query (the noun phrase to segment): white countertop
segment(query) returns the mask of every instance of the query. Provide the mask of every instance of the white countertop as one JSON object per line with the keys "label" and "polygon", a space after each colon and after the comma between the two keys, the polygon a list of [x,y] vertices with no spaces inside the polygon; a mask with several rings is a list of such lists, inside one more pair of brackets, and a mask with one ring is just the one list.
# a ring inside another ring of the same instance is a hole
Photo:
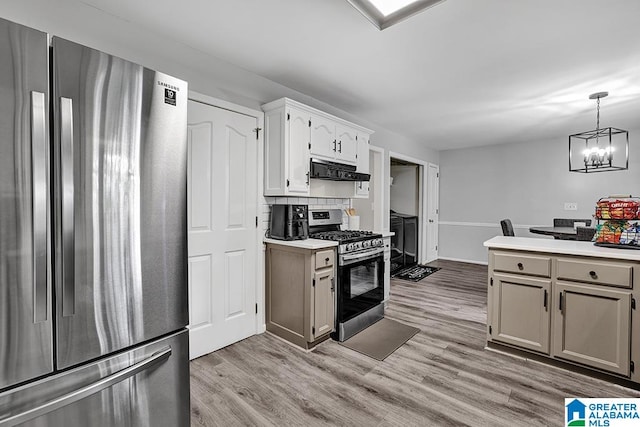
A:
{"label": "white countertop", "polygon": [[625,260],[640,261],[640,250],[609,248],[595,246],[592,242],[535,238],[498,236],[484,242],[484,246],[489,248],[519,250],[538,252],[607,258]]}
{"label": "white countertop", "polygon": [[391,237],[395,235],[395,232],[387,231],[372,231],[377,234],[381,234],[383,237],[383,238],[387,237]]}
{"label": "white countertop", "polygon": [[339,246],[338,245],[338,242],[334,241],[326,240],[314,239],[294,240],[288,241],[268,238],[264,238],[263,242],[266,243],[277,244],[281,245],[313,250]]}

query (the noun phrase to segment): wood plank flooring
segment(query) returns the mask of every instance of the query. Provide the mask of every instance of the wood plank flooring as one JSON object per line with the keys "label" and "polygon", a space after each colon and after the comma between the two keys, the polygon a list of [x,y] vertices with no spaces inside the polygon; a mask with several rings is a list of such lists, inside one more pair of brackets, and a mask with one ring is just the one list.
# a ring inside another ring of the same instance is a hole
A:
{"label": "wood plank flooring", "polygon": [[321,344],[313,352],[304,352],[267,333],[254,336],[191,362],[191,378],[192,426],[201,426],[460,426],[563,425],[564,397],[640,397],[640,392],[604,381],[537,362],[485,350],[486,294],[486,266],[454,262],[439,261],[431,264],[443,268],[419,282],[392,280],[390,301],[386,317],[420,328],[420,332],[384,361],[376,361],[329,340]]}

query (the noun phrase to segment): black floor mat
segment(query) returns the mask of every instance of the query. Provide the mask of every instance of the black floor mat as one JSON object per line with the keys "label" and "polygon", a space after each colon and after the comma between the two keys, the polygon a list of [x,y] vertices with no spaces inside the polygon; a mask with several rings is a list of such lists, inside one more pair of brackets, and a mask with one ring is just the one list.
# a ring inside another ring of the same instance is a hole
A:
{"label": "black floor mat", "polygon": [[407,267],[393,274],[392,277],[399,279],[413,281],[417,282],[437,271],[441,269],[437,267],[431,267],[417,264],[413,266]]}

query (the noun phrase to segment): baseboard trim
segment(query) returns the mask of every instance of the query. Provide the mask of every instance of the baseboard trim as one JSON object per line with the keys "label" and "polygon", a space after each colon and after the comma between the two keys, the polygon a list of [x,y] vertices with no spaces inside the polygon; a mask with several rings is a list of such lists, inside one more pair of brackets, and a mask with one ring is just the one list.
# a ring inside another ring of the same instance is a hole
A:
{"label": "baseboard trim", "polygon": [[442,260],[451,261],[462,262],[474,264],[483,265],[488,265],[488,260],[487,262],[483,261],[470,260],[451,257],[444,257],[440,256],[439,255],[438,260]]}

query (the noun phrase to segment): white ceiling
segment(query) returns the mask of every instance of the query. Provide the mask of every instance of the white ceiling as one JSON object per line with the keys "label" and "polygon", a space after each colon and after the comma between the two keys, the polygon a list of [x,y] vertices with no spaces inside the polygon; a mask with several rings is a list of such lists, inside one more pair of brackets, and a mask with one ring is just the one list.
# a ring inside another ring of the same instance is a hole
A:
{"label": "white ceiling", "polygon": [[448,0],[384,31],[379,31],[345,0],[193,0],[177,3],[173,0],[85,0],[80,1],[134,24],[234,64],[435,149],[448,149],[481,145],[558,138],[595,128],[595,104],[587,96],[596,91],[610,91],[610,96],[602,101],[601,125],[637,129],[640,109],[640,0]]}

